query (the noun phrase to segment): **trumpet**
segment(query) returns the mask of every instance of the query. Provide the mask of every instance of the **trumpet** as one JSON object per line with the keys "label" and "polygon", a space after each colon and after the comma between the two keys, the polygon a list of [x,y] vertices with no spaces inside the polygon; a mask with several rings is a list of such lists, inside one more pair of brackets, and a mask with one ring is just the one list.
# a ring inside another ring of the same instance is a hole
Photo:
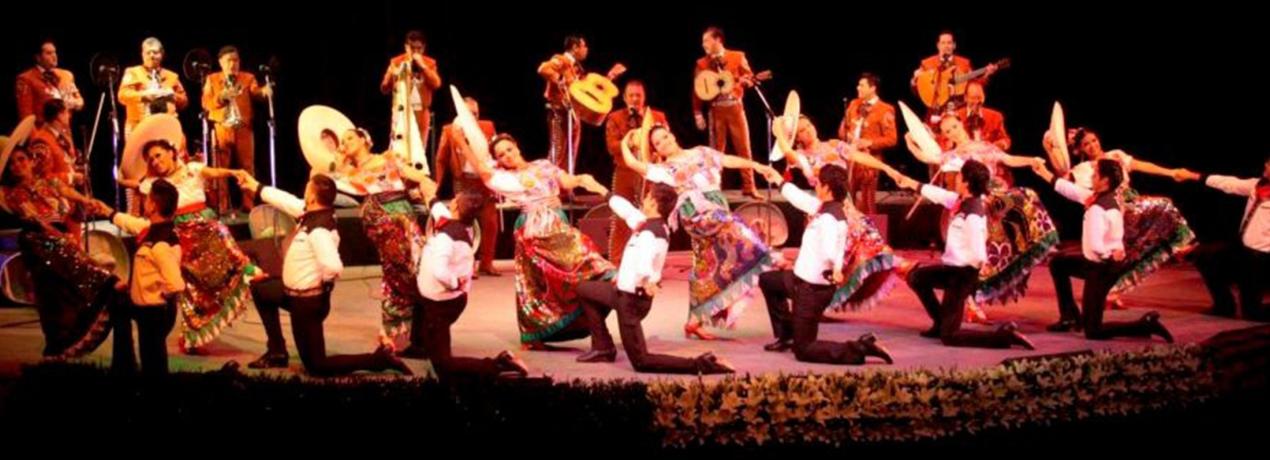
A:
{"label": "trumpet", "polygon": [[243,125],[244,121],[236,100],[242,92],[242,88],[236,81],[235,75],[227,73],[226,78],[224,91],[221,96],[222,101],[227,104],[225,117],[222,122],[223,125],[228,127],[233,128]]}

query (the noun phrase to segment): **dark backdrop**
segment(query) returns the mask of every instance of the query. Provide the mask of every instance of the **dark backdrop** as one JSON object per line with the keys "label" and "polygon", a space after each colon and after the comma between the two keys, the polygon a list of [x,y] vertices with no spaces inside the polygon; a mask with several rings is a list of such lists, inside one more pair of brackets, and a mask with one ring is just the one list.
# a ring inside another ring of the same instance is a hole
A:
{"label": "dark backdrop", "polygon": [[[74,71],[89,104],[75,124],[89,127],[101,89],[91,83],[87,70],[90,57],[99,51],[116,55],[125,66],[139,63],[139,42],[150,34],[161,38],[167,50],[166,67],[176,70],[188,50],[234,44],[244,52],[244,69],[253,69],[272,55],[280,61],[277,92],[279,181],[284,188],[298,191],[308,169],[297,148],[295,120],[302,108],[315,103],[334,106],[374,133],[378,146],[387,142],[390,100],[377,87],[388,57],[400,51],[403,32],[418,27],[428,36],[428,54],[436,58],[445,84],[454,84],[481,101],[483,115],[522,140],[523,151],[531,158],[545,155],[546,134],[537,64],[559,50],[564,35],[577,32],[587,37],[592,51],[587,68],[602,73],[617,60],[631,68],[626,77],[647,81],[651,104],[666,111],[683,144],[704,143],[704,135],[693,128],[689,99],[692,62],[701,55],[700,33],[707,24],[724,27],[729,47],[746,51],[755,70],[772,69],[776,78],[765,86],[778,107],[789,89],[799,90],[804,108],[825,135],[832,135],[862,70],[882,75],[882,98],[920,106],[907,87],[919,59],[933,54],[937,31],[947,28],[957,32],[959,51],[979,65],[1001,57],[1011,57],[1014,66],[994,77],[988,89],[988,105],[1003,111],[1018,154],[1041,154],[1039,141],[1055,99],[1064,102],[1070,126],[1085,125],[1101,133],[1105,148],[1119,148],[1159,164],[1249,176],[1259,174],[1267,149],[1264,109],[1270,101],[1258,62],[1265,48],[1264,22],[1249,10],[1153,9],[1121,14],[1095,5],[1066,4],[1047,10],[987,6],[955,7],[945,3],[896,7],[800,2],[758,6],[724,5],[644,4],[611,10],[593,3],[549,7],[383,2],[320,6],[234,4],[231,10],[210,3],[167,4],[153,14],[123,14],[102,6],[61,5],[32,11],[0,30],[0,78],[11,83],[13,75],[29,67],[39,36],[56,38],[63,67]],[[1172,195],[1202,238],[1233,235],[1244,202],[1193,186],[1178,186],[1167,180],[1137,176],[1134,180],[1140,191]],[[606,180],[612,168],[602,145],[602,130],[586,131],[579,168]],[[1079,207],[1047,192],[1041,193],[1071,238],[1079,231]],[[94,155],[96,195],[109,199],[109,143],[100,138]],[[762,151],[764,124],[758,99],[746,96],[756,153]],[[258,171],[267,178],[266,133],[261,109],[256,120]],[[11,91],[0,91],[0,127],[16,122]],[[443,123],[454,114],[449,95],[440,91],[433,106]],[[182,114],[191,139],[197,138],[196,102]],[[901,148],[887,153],[890,162],[911,163],[911,156]],[[1037,185],[1030,172],[1018,171],[1022,183]],[[200,90],[186,80],[193,99]]]}

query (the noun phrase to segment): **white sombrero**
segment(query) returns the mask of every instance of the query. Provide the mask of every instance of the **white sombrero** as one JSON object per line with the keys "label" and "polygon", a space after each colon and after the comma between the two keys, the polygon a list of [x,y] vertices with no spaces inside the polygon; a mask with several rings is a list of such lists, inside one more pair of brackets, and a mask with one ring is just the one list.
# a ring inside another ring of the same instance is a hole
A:
{"label": "white sombrero", "polygon": [[9,136],[0,136],[0,173],[3,173],[7,165],[8,160],[17,146],[25,142],[35,127],[35,118],[33,115],[25,118],[13,129]]}
{"label": "white sombrero", "polygon": [[175,115],[169,114],[156,114],[146,118],[136,125],[127,138],[120,167],[121,179],[139,180],[146,176],[147,166],[142,149],[145,144],[153,140],[166,140],[179,152],[183,150],[185,139],[179,119]]}
{"label": "white sombrero", "polygon": [[300,147],[313,172],[328,173],[332,172],[338,152],[330,150],[322,141],[321,135],[323,131],[330,130],[335,134],[337,141],[346,131],[356,129],[351,120],[334,108],[321,105],[315,105],[305,108],[300,115],[298,123],[298,131]]}
{"label": "white sombrero", "polygon": [[919,148],[918,152],[912,152],[918,159],[924,163],[931,164],[937,164],[941,162],[942,150],[937,143],[933,134],[921,120],[904,102],[900,101],[899,106],[908,131]]}
{"label": "white sombrero", "polygon": [[[35,125],[35,116],[28,116],[20,122],[8,136],[0,136],[0,176],[6,169],[10,158],[17,146],[25,142],[33,130]],[[4,201],[2,195],[0,195],[0,209],[8,212],[12,212]]]}
{"label": "white sombrero", "polygon": [[1071,170],[1070,162],[1069,149],[1067,142],[1067,131],[1065,125],[1065,121],[1064,112],[1060,103],[1056,101],[1052,110],[1049,134],[1053,143],[1053,149],[1047,152],[1050,158],[1051,164],[1057,174],[1064,175]]}
{"label": "white sombrero", "polygon": [[[786,100],[784,111],[783,115],[773,122],[785,123],[785,132],[789,139],[789,144],[792,145],[797,135],[798,123],[800,116],[801,104],[799,95],[795,90],[791,90]],[[784,153],[778,144],[769,153],[769,162],[775,162],[784,159]]]}

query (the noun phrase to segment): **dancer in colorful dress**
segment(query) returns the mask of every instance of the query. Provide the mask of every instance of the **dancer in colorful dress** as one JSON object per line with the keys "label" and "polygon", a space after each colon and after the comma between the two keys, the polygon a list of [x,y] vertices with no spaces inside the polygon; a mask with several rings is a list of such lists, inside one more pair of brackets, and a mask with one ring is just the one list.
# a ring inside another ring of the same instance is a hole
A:
{"label": "dancer in colorful dress", "polygon": [[1031,271],[1045,260],[1055,249],[1059,240],[1058,232],[1048,212],[1034,191],[1023,187],[1007,188],[998,173],[1006,167],[1017,168],[1045,164],[1043,158],[1008,155],[993,144],[971,140],[961,121],[955,117],[944,117],[939,124],[941,132],[953,148],[936,155],[928,154],[919,146],[911,132],[905,136],[909,149],[923,162],[940,166],[940,171],[948,177],[954,177],[966,161],[974,159],[988,167],[992,179],[986,199],[986,210],[988,217],[988,258],[981,267],[979,287],[971,298],[982,304],[1012,302],[1024,295]]}
{"label": "dancer in colorful dress", "polygon": [[180,195],[173,220],[182,251],[181,267],[185,278],[186,288],[177,303],[183,319],[179,345],[186,354],[199,354],[201,347],[211,342],[243,313],[250,298],[249,281],[260,273],[258,268],[240,251],[229,230],[219,219],[217,213],[206,205],[206,182],[212,179],[226,179],[236,175],[236,170],[209,167],[200,162],[186,162],[181,160],[183,136],[179,124],[174,115],[155,115],[141,122],[132,132],[125,147],[124,163],[144,162],[145,175],[136,185],[142,195],[148,194],[154,181],[162,178],[177,188]]}
{"label": "dancer in colorful dress", "polygon": [[[780,173],[768,166],[740,157],[725,154],[709,147],[681,148],[668,127],[658,125],[646,130],[633,131],[623,145],[626,164],[650,181],[673,184],[680,195],[676,210],[667,218],[672,230],[682,224],[692,240],[693,267],[690,279],[689,317],[684,327],[685,336],[708,340],[715,337],[702,329],[703,323],[730,328],[735,324],[745,305],[747,296],[758,284],[759,275],[770,268],[772,261],[771,251],[753,230],[730,212],[727,201],[720,188],[722,169],[743,169],[757,171],[774,181],[780,179]],[[655,164],[638,159],[631,151],[631,143],[644,143],[644,135],[652,152],[661,161]]]}
{"label": "dancer in colorful dress", "polygon": [[[1121,150],[1103,151],[1098,134],[1086,128],[1067,129],[1067,144],[1073,153],[1084,160],[1070,169],[1071,181],[1085,189],[1093,189],[1092,179],[1096,162],[1104,157],[1121,162],[1125,177],[1116,191],[1124,213],[1126,252],[1128,268],[1110,291],[1109,301],[1113,308],[1120,307],[1120,295],[1138,285],[1165,263],[1188,252],[1196,246],[1196,239],[1185,218],[1168,197],[1142,195],[1130,186],[1130,171],[1171,178],[1178,182],[1198,179],[1200,175],[1183,168],[1169,169],[1134,157]],[[1048,132],[1043,142],[1048,152],[1057,148]]]}
{"label": "dancer in colorful dress", "polygon": [[571,225],[561,208],[560,191],[581,188],[605,196],[609,191],[588,174],[572,175],[547,160],[525,161],[518,143],[511,135],[499,134],[485,143],[484,134],[456,89],[451,87],[458,113],[456,121],[463,131],[467,142],[461,148],[483,181],[490,189],[520,209],[521,215],[514,223],[516,308],[522,346],[532,349],[547,349],[546,342],[558,342],[586,337],[590,331],[576,289],[581,282],[612,279],[616,273],[614,266],[602,257],[596,245],[579,230]]}
{"label": "dancer in colorful dress", "polygon": [[[857,311],[870,307],[885,297],[894,285],[896,280],[895,274],[901,262],[870,219],[854,206],[849,196],[844,202],[849,241],[845,247],[844,268],[845,279],[836,291],[828,307],[832,311]],[[792,144],[787,140],[787,122],[778,122],[773,124],[778,149],[788,164],[797,166],[813,187],[817,186],[819,174],[825,165],[835,165],[847,171],[848,183],[853,173],[861,171],[864,167],[856,168],[857,164],[882,165],[881,161],[866,153],[855,150],[844,142],[835,139],[824,141],[818,139],[816,128],[807,116],[799,116]]]}
{"label": "dancer in colorful dress", "polygon": [[37,164],[30,153],[22,145],[34,127],[34,117],[29,117],[8,137],[0,137],[0,208],[22,220],[22,228],[18,242],[34,282],[37,308],[45,339],[44,356],[52,358],[74,358],[90,353],[102,343],[109,332],[109,308],[114,300],[114,286],[118,280],[111,272],[93,263],[84,250],[68,232],[65,220],[73,202],[100,214],[108,214],[110,209],[101,203],[78,194],[69,186],[52,177],[36,176]]}

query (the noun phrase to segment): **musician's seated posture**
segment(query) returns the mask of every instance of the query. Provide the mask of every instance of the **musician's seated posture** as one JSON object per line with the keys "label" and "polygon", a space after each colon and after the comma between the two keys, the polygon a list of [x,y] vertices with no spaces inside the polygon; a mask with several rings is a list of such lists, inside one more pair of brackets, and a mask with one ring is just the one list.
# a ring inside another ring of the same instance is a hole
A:
{"label": "musician's seated posture", "polygon": [[1012,141],[1005,127],[1004,115],[999,111],[989,108],[985,105],[986,97],[983,84],[978,81],[973,81],[967,84],[965,98],[966,105],[956,112],[957,117],[961,120],[972,140],[989,143],[994,145],[1003,151],[1009,151],[1012,145]]}

